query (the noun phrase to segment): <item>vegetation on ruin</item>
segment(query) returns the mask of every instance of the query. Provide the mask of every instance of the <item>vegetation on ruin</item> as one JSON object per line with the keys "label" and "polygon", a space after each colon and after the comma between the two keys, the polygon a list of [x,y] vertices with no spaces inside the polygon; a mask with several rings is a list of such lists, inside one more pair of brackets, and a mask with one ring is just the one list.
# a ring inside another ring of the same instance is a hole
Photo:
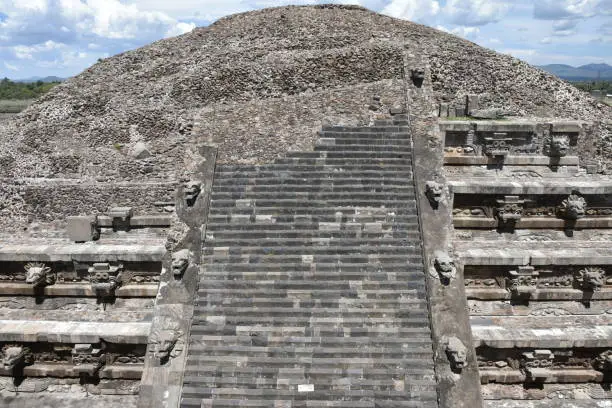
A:
{"label": "vegetation on ruin", "polygon": [[612,81],[606,80],[598,80],[596,81],[581,81],[573,82],[571,83],[579,89],[584,91],[589,92],[597,90],[601,91],[606,94],[612,94]]}
{"label": "vegetation on ruin", "polygon": [[0,81],[0,113],[18,113],[31,104],[33,100],[46,93],[60,82],[46,82],[40,81],[28,83],[14,82],[6,78],[5,78]]}

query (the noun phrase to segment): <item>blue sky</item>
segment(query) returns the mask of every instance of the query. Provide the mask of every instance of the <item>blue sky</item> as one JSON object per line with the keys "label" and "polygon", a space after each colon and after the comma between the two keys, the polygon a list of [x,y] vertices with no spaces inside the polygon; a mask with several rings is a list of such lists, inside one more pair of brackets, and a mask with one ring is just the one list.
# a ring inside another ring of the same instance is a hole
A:
{"label": "blue sky", "polygon": [[79,73],[99,59],[141,46],[156,40],[188,32],[197,26],[205,26],[225,15],[261,8],[289,4],[337,3],[358,4],[385,14],[426,24],[461,36],[488,48],[515,56],[533,64],[561,63],[575,65],[605,62],[612,65],[612,0],[364,0],[328,1],[213,0],[0,0],[0,76],[14,79],[52,75],[67,77]]}

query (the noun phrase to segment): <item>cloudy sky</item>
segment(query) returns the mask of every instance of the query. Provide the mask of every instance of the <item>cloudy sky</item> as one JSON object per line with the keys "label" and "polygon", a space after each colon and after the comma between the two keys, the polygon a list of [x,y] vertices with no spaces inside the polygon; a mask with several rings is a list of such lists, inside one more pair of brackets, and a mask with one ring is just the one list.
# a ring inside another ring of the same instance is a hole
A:
{"label": "cloudy sky", "polygon": [[[205,26],[225,15],[261,8],[289,4],[329,3],[334,1],[296,0],[292,1],[252,0],[0,0],[0,76],[14,79],[53,75],[65,77],[75,75],[101,58],[141,46],[155,40],[188,32],[197,26]],[[612,0],[346,0],[335,3],[358,4],[385,14],[426,24],[461,36],[489,48],[521,58],[533,64],[562,63],[573,65],[604,62],[612,65]]]}

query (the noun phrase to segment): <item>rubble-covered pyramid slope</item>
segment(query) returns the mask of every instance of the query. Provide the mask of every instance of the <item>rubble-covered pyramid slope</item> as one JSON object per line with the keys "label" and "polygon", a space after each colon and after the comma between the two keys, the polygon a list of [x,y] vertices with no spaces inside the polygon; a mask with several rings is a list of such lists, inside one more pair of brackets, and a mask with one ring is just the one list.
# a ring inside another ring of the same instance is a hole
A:
{"label": "rubble-covered pyramid slope", "polygon": [[[366,122],[385,108],[403,104],[404,53],[421,56],[428,65],[439,101],[459,100],[469,93],[483,94],[489,104],[523,116],[561,117],[604,122],[612,118],[612,110],[561,80],[511,57],[501,55],[454,36],[417,24],[388,17],[354,6],[310,6],[274,8],[230,16],[206,27],[103,60],[56,88],[0,129],[0,177],[78,177],[101,181],[140,179],[178,178],[195,165],[191,161],[198,143],[219,143],[219,162],[232,163],[268,162],[288,150],[309,148],[316,138],[316,131],[322,123]],[[604,125],[593,130],[585,155],[610,156],[610,135]],[[194,141],[195,133],[204,135],[203,140]]]}

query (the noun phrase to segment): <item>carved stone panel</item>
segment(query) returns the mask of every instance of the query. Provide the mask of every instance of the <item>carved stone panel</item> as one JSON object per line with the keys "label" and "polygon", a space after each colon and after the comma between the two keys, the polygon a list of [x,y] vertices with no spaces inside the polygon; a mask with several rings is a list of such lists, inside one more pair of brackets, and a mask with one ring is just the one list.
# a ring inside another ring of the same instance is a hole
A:
{"label": "carved stone panel", "polygon": [[427,181],[426,186],[425,193],[427,198],[429,201],[432,208],[437,209],[439,204],[443,198],[444,189],[444,185],[435,181]]}
{"label": "carved stone panel", "polygon": [[450,256],[446,253],[441,251],[436,251],[434,254],[434,268],[439,278],[444,285],[449,284],[452,279],[456,276],[456,267],[454,262]]}
{"label": "carved stone panel", "polygon": [[56,275],[52,273],[51,268],[41,263],[29,263],[25,265],[26,277],[25,282],[35,287],[46,286],[54,284],[56,280]]}
{"label": "carved stone panel", "polygon": [[104,297],[113,297],[116,289],[122,284],[122,277],[123,265],[112,266],[108,263],[95,263],[89,269],[89,277],[92,289],[96,294],[97,296]]}

